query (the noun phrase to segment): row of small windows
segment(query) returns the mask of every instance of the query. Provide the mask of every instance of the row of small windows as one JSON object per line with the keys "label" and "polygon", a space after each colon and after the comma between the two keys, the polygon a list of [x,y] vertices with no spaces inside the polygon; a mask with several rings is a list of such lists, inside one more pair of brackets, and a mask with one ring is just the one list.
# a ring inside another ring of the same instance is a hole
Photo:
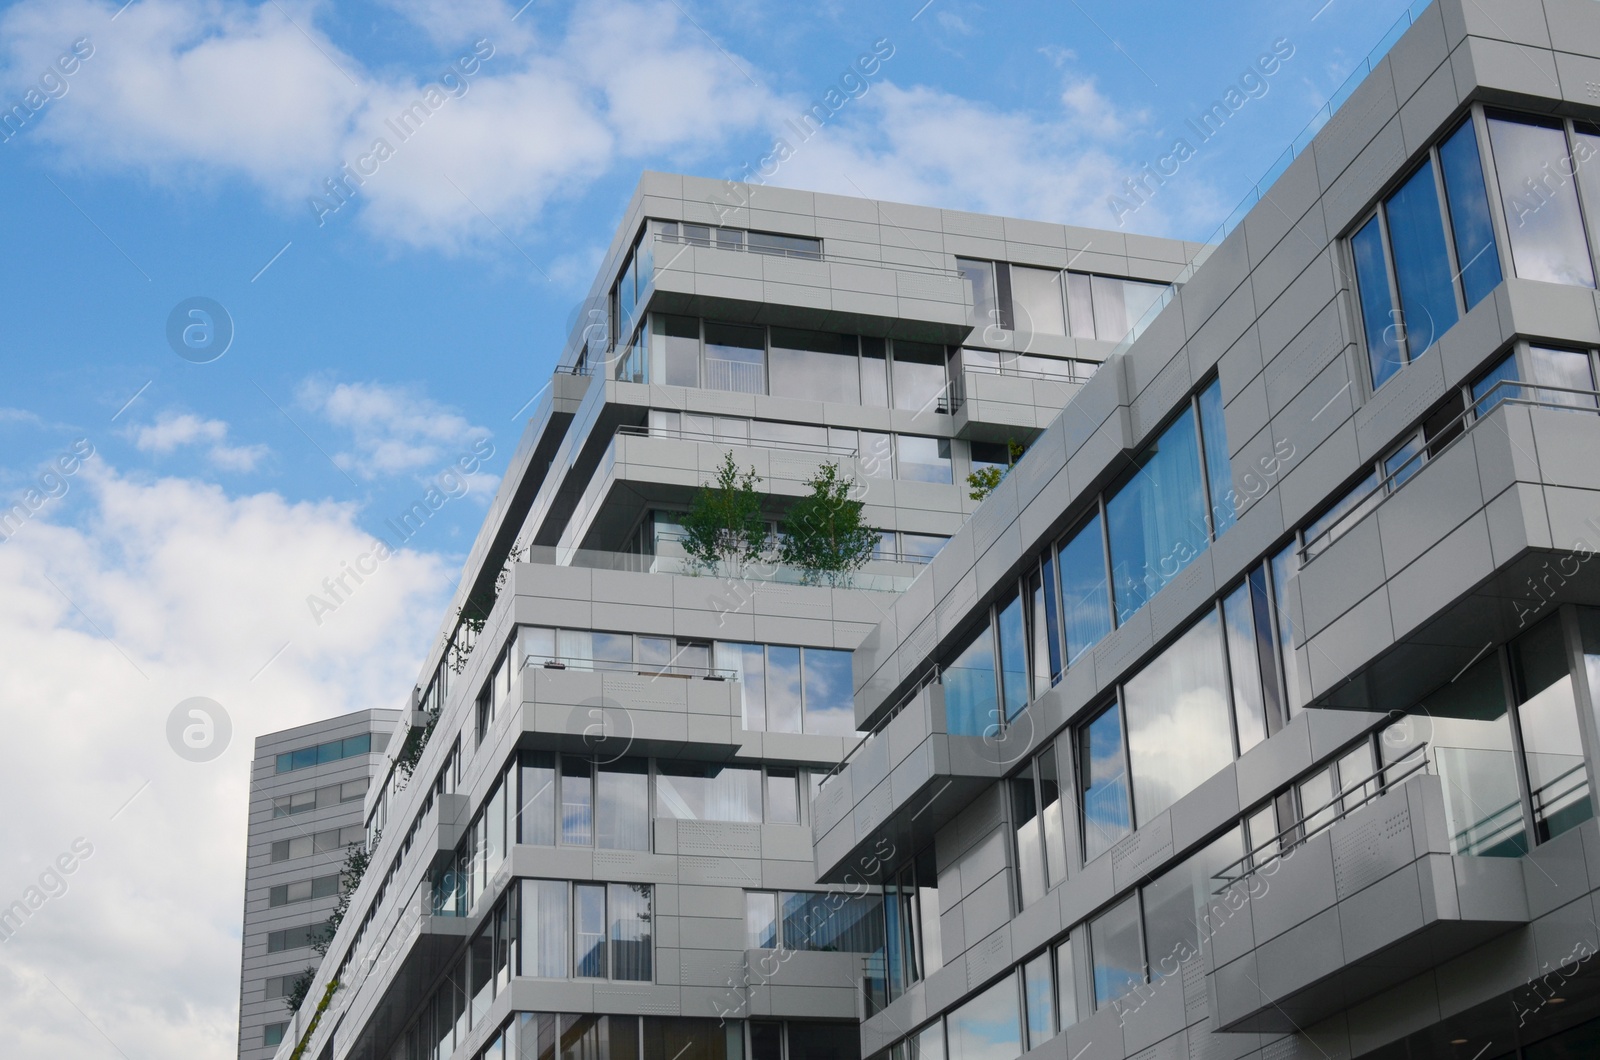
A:
{"label": "row of small windows", "polygon": [[470,825],[453,861],[434,877],[433,904],[435,915],[467,915],[515,843],[647,851],[652,848],[652,820],[656,817],[684,820],[749,823],[800,824],[802,791],[815,783],[815,776],[800,768],[772,765],[751,767],[665,759],[625,758],[603,760],[543,751],[522,751],[507,765]]}
{"label": "row of small windows", "polygon": [[270,859],[273,863],[307,857],[316,854],[335,852],[364,841],[365,833],[361,826],[348,826],[341,828],[329,829],[274,842],[271,846]]}
{"label": "row of small windows", "polygon": [[371,753],[375,750],[381,752],[387,741],[387,734],[364,733],[359,735],[279,754],[276,758],[276,773],[283,773],[315,766]]}
{"label": "row of small windows", "polygon": [[1125,622],[1236,520],[1219,383],[1214,381],[1186,404],[1180,414],[1136,459],[1121,481],[1097,499],[1089,514],[1042,557],[1037,568],[998,602],[990,619],[956,653],[942,671],[949,733],[978,736],[995,731],[1062,676],[1068,667],[1116,626]]}
{"label": "row of small windows", "polygon": [[[1430,150],[1426,158],[1353,234],[1350,241],[1373,387],[1378,387],[1426,351],[1463,315],[1500,284],[1505,265],[1519,278],[1591,288],[1596,286],[1592,241],[1600,228],[1600,127],[1559,119],[1477,109]],[[1503,261],[1496,231],[1504,232],[1509,256]]]}
{"label": "row of small windows", "polygon": [[478,737],[482,739],[519,672],[526,667],[631,673],[656,677],[695,677],[739,681],[744,729],[748,731],[801,732],[844,737],[855,733],[851,651],[808,647],[684,640],[670,637],[529,626],[521,626],[502,649],[478,699]]}
{"label": "row of small windows", "polygon": [[327,934],[328,924],[324,923],[297,926],[270,932],[268,936],[267,953],[275,953],[310,947],[313,943]]}
{"label": "row of small windows", "polygon": [[273,886],[269,889],[269,907],[276,907],[324,898],[337,896],[341,890],[339,874],[332,874],[307,880]]}
{"label": "row of small windows", "polygon": [[999,262],[956,257],[956,267],[967,286],[981,334],[992,340],[991,328],[1026,335],[1051,335],[1119,342],[1134,331],[1165,289],[1167,284]]}
{"label": "row of small windows", "polygon": [[363,778],[274,798],[272,802],[273,818],[284,817],[364,800],[370,784],[369,778]]}

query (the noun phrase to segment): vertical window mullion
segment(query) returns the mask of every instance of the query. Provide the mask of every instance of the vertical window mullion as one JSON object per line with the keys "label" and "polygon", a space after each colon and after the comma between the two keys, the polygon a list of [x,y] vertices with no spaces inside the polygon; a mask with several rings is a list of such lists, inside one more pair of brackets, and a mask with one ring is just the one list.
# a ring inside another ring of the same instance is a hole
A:
{"label": "vertical window mullion", "polygon": [[1450,208],[1450,201],[1446,186],[1443,163],[1436,142],[1429,150],[1429,158],[1431,162],[1435,185],[1435,193],[1438,203],[1445,236],[1446,259],[1452,275],[1452,290],[1455,300],[1458,319],[1463,318],[1468,310],[1463,285],[1462,270],[1456,248],[1456,235]]}

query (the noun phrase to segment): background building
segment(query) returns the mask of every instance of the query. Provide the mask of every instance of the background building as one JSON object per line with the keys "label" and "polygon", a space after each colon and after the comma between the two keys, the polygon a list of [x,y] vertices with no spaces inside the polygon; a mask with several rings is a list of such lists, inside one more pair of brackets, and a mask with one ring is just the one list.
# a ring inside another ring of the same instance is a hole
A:
{"label": "background building", "polygon": [[392,710],[366,710],[258,737],[252,769],[242,937],[239,1054],[241,1060],[261,1060],[274,1054],[291,1017],[284,1000],[296,978],[320,961],[310,944],[337,900],[339,874],[350,846],[364,841],[363,807],[372,780],[386,777],[389,763],[383,752],[400,713]]}

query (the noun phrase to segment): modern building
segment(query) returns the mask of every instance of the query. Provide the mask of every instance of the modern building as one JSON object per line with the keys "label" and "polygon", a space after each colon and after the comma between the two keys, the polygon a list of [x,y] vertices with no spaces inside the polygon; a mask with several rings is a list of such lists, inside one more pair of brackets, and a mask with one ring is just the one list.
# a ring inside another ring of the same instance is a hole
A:
{"label": "modern building", "polygon": [[[856,742],[851,653],[977,507],[968,475],[1009,466],[1139,322],[1200,245],[955,212],[651,173],[642,178],[569,341],[507,470],[411,702],[390,735],[391,760],[426,738],[418,759],[391,767],[367,796],[364,822],[374,858],[305,1003],[290,1021],[279,1055],[307,1040],[310,1056],[421,1057],[529,1055],[703,1057],[856,1056],[863,962],[883,947],[884,905],[857,886],[818,885],[814,873],[810,797]],[[826,464],[853,482],[879,543],[867,565],[843,578],[759,561],[712,569],[692,563],[681,540],[683,513],[727,458],[757,475],[762,517],[773,528]]]}
{"label": "modern building", "polygon": [[383,752],[401,713],[393,710],[366,710],[262,736],[256,740],[251,779],[242,936],[239,1060],[268,1060],[282,1041],[291,1016],[284,1002],[296,979],[320,961],[310,944],[326,923],[339,892],[339,876],[349,848],[365,840],[363,808],[372,782],[386,778],[390,762]]}
{"label": "modern building", "polygon": [[[1600,536],[1600,304],[1595,293],[1600,211],[1600,12],[1590,0],[1440,0],[1415,6],[1208,246],[653,173],[643,179],[504,481],[393,746],[429,734],[415,769],[397,769],[366,799],[374,862],[278,1056],[395,1060],[561,1057],[945,1060],[1597,1056],[1600,842],[1589,778],[1600,765],[1600,574],[1587,563]],[[700,570],[684,556],[681,513],[726,456],[760,475],[765,517],[776,521],[825,462],[858,479],[881,550],[847,585],[767,564]],[[981,504],[967,497],[966,474],[989,465],[1008,473]]]}

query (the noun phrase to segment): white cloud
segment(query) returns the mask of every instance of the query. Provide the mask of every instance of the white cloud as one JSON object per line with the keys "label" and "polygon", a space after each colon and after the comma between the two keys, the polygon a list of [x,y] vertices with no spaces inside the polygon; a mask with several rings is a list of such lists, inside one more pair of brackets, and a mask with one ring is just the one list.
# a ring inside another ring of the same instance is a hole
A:
{"label": "white cloud", "polygon": [[227,471],[250,472],[271,452],[265,444],[231,446],[226,444],[229,427],[223,420],[203,419],[192,414],[167,412],[160,415],[154,423],[132,428],[132,439],[137,450],[166,456],[183,447],[197,445],[206,446],[208,459],[217,467]]}
{"label": "white cloud", "polygon": [[[55,510],[39,515],[0,548],[0,631],[9,661],[0,671],[0,707],[13,738],[0,742],[0,769],[11,792],[28,793],[26,811],[0,817],[0,906],[17,899],[78,836],[94,851],[68,879],[66,893],[47,902],[0,950],[0,1025],[6,1026],[6,1056],[22,1059],[113,1054],[101,1032],[128,1056],[230,1056],[236,1049],[240,913],[249,767],[255,735],[351,710],[403,704],[448,593],[452,565],[437,556],[401,550],[318,627],[304,602],[325,576],[372,545],[349,504],[290,503],[275,494],[229,495],[218,487],[187,480],[131,481],[92,459]],[[166,720],[176,704],[194,695],[215,699],[232,718],[232,740],[222,757],[201,765],[180,759],[167,744]],[[60,525],[56,511],[75,516],[76,526]],[[286,641],[289,647],[252,680]]]}
{"label": "white cloud", "polygon": [[338,465],[369,480],[402,473],[433,473],[455,463],[464,453],[470,455],[473,443],[492,436],[487,428],[473,425],[458,412],[408,388],[372,382],[333,383],[323,377],[304,381],[297,393],[297,402],[350,434],[352,449],[335,454]]}

